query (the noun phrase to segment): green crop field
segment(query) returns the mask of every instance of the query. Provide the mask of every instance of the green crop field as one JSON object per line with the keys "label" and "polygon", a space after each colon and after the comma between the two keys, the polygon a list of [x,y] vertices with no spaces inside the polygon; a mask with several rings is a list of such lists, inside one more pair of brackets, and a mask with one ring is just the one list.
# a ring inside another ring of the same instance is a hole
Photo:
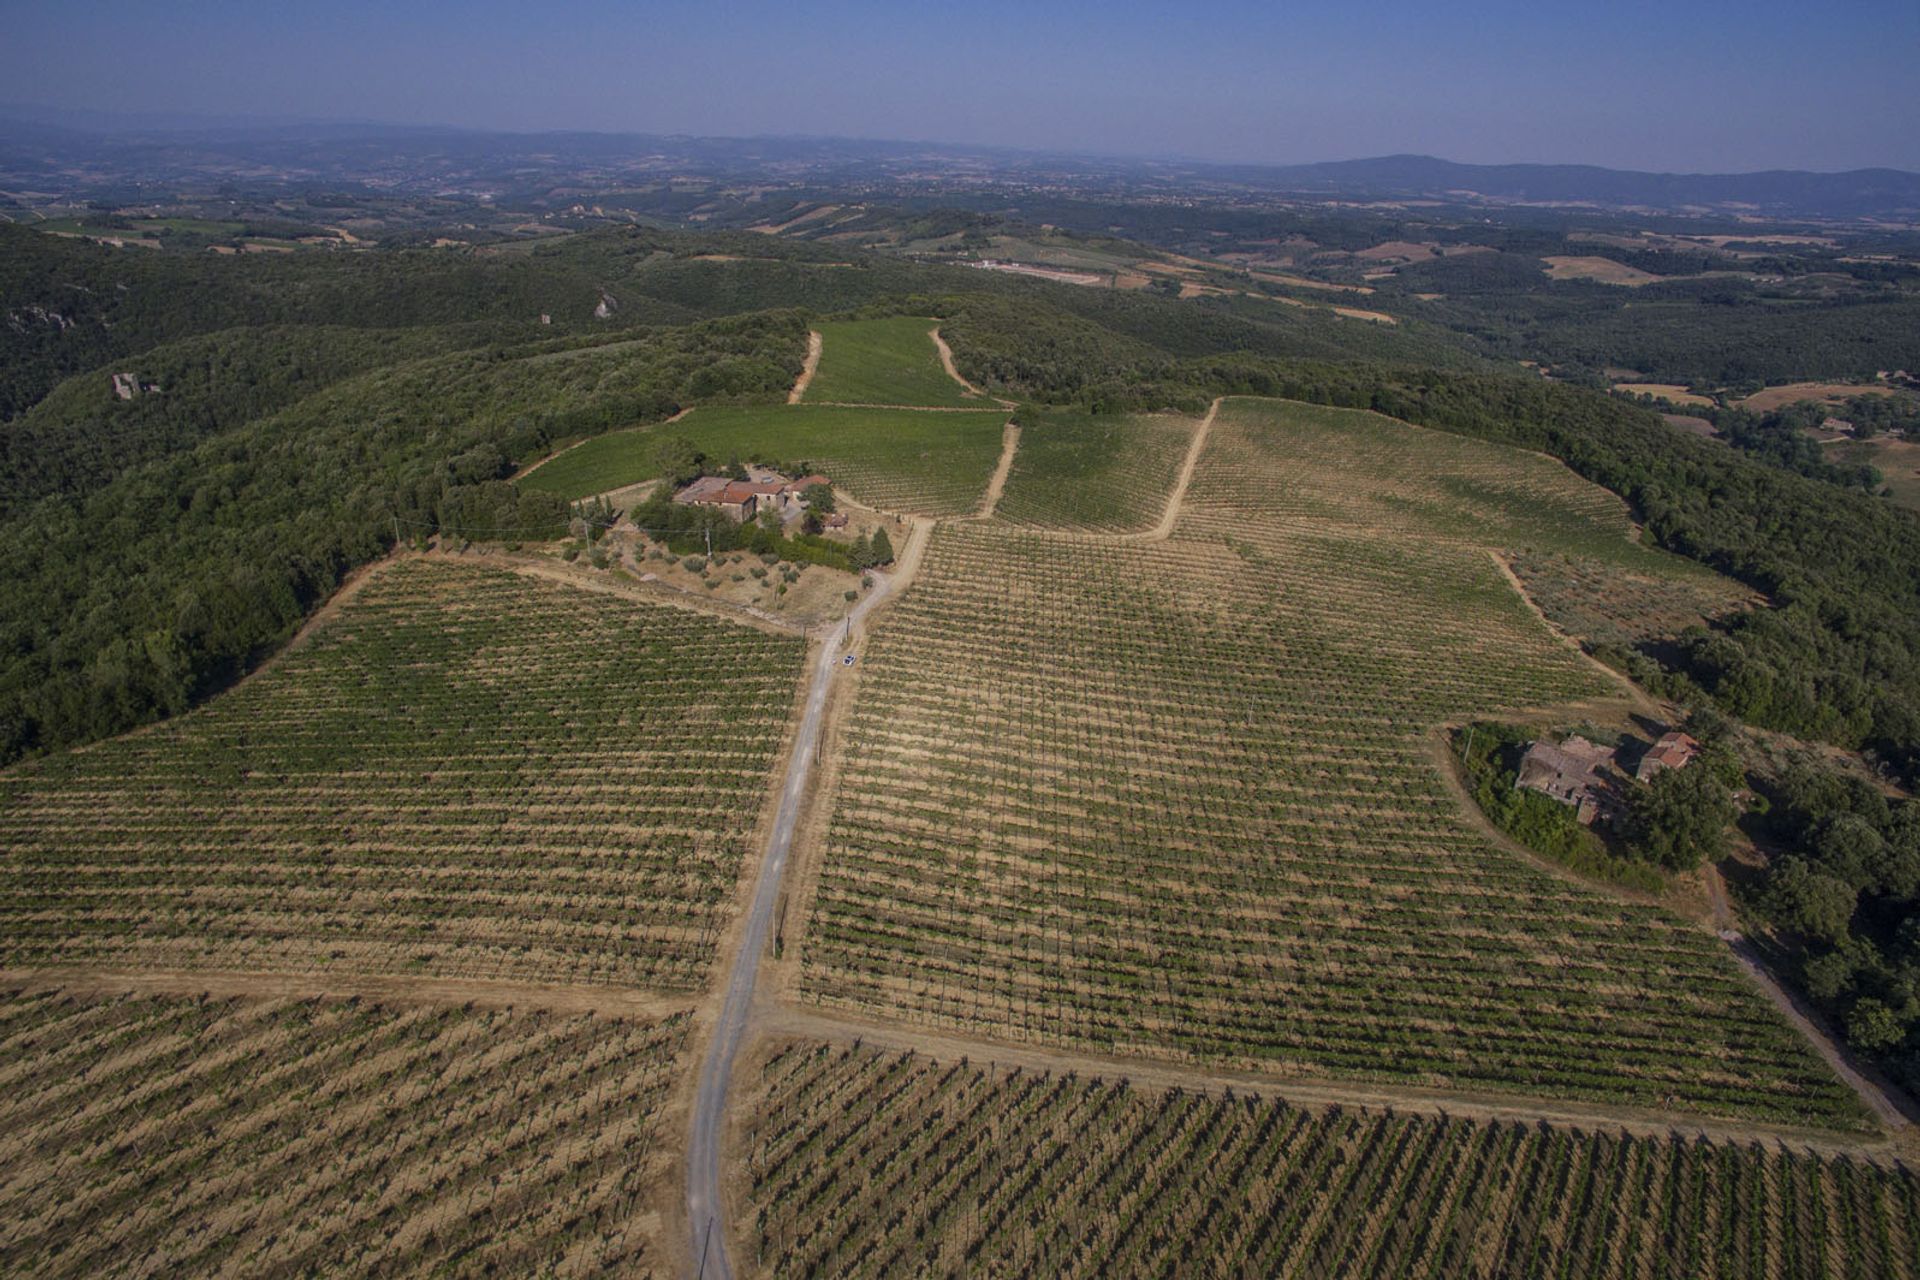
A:
{"label": "green crop field", "polygon": [[657,1215],[668,1162],[658,1112],[682,1071],[687,1015],[651,1021],[573,1013],[382,1004],[332,999],[286,1000],[11,994],[0,1000],[0,1273],[42,1277],[133,1275],[663,1274]]}
{"label": "green crop field", "polygon": [[938,529],[913,590],[895,603],[869,640],[843,738],[801,957],[801,995],[816,1003],[1008,1038],[1301,1073],[1540,1094],[1852,1126],[1863,1122],[1857,1101],[1746,981],[1716,941],[1674,918],[1565,879],[1487,843],[1442,779],[1436,725],[1508,710],[1615,698],[1614,685],[1543,630],[1477,539],[1534,538],[1635,556],[1621,504],[1549,461],[1359,415],[1238,401],[1221,412],[1171,541],[1111,545],[989,525]]}
{"label": "green crop field", "polygon": [[705,982],[765,800],[800,672],[802,642],[670,608],[618,600],[504,572],[446,561],[404,560],[380,573],[306,644],[269,670],[200,710],[137,734],[0,774],[0,967],[84,964],[429,974],[626,983],[687,990]]}
{"label": "green crop field", "polygon": [[775,1276],[1041,1275],[1050,1276],[1267,1276],[1288,1280],[1624,1276],[1656,1280],[1913,1277],[1920,1272],[1920,1181],[1909,1170],[1779,1148],[1351,1109],[1307,1110],[1255,1096],[1138,1090],[1122,1079],[1087,1078],[820,1043],[788,1042],[771,1048],[755,1075],[760,1093],[746,1141],[747,1213],[735,1254]]}
{"label": "green crop field", "polygon": [[946,374],[930,334],[939,322],[928,318],[892,317],[886,319],[830,322],[817,326],[824,342],[818,368],[802,399],[804,403],[900,405],[940,407],[982,407],[991,403],[971,394]]}
{"label": "green crop field", "polygon": [[1156,523],[1170,494],[1197,425],[1195,420],[1163,415],[1131,416],[1023,412],[1021,440],[995,514],[1005,522],[1042,528],[1112,532],[1144,529]]}
{"label": "green crop field", "polygon": [[934,515],[963,514],[979,504],[1000,453],[1006,412],[928,413],[886,409],[801,406],[696,409],[675,423],[598,437],[560,455],[530,473],[521,484],[574,499],[658,477],[654,456],[661,436],[678,433],[694,441],[718,466],[733,458],[809,464],[862,502],[890,511]]}

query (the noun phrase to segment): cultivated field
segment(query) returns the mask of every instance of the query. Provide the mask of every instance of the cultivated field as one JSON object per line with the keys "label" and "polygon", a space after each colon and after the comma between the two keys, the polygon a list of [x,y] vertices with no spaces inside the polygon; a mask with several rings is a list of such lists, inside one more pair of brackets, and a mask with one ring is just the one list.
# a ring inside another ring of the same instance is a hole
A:
{"label": "cultivated field", "polygon": [[823,347],[819,366],[802,399],[805,404],[866,404],[947,407],[982,407],[990,403],[968,392],[946,373],[930,335],[938,322],[928,318],[892,317],[883,319],[821,323]]}
{"label": "cultivated field", "polygon": [[541,1275],[666,1274],[657,1237],[669,1153],[659,1111],[677,1078],[689,1020],[683,1013],[658,1021],[533,1011],[379,1004],[340,999],[264,1000],[6,993],[0,1002],[0,1269],[11,1276],[460,1274]]}
{"label": "cultivated field", "polygon": [[1618,262],[1609,258],[1594,256],[1550,256],[1542,259],[1547,265],[1547,275],[1554,280],[1585,280],[1611,285],[1637,287],[1660,282],[1663,277]]}
{"label": "cultivated field", "polygon": [[597,437],[554,458],[525,477],[521,483],[576,499],[658,477],[654,456],[663,434],[685,435],[721,464],[734,457],[810,465],[861,502],[891,511],[932,515],[965,514],[979,502],[1000,454],[1006,411],[959,413],[804,405],[698,409],[669,425]]}
{"label": "cultivated field", "polygon": [[982,1059],[945,1063],[914,1055],[803,1042],[779,1044],[744,1082],[765,1092],[745,1128],[749,1211],[735,1255],[764,1274],[803,1277],[944,1275],[1352,1277],[1356,1279],[1616,1276],[1666,1280],[1911,1277],[1920,1273],[1920,1182],[1908,1171],[1760,1146],[1345,1109],[1305,1110],[1265,1098],[1132,1089],[1126,1081],[997,1068]]}
{"label": "cultivated field", "polygon": [[818,1004],[1014,1039],[1294,1073],[1568,1097],[1848,1126],[1862,1122],[1857,1102],[1747,983],[1716,942],[1661,912],[1622,903],[1490,845],[1471,825],[1436,764],[1435,726],[1507,710],[1613,697],[1616,686],[1538,624],[1484,547],[1602,548],[1625,564],[1660,559],[1628,543],[1625,508],[1551,461],[1356,413],[1236,400],[1221,411],[1171,541],[1113,545],[985,525],[937,530],[913,591],[896,602],[865,648],[859,692],[845,722],[801,957],[800,995]]}
{"label": "cultivated field", "polygon": [[1531,551],[1514,556],[1510,565],[1547,617],[1566,632],[1592,644],[1630,646],[1645,641],[1675,636],[1685,629],[1751,606],[1756,596],[1750,589],[1690,562],[1675,559],[1672,573],[1658,574],[1633,571],[1604,559]]}
{"label": "cultivated field", "polygon": [[695,988],[705,981],[765,804],[801,672],[802,642],[675,609],[588,593],[498,570],[410,559],[381,571],[330,621],[268,671],[194,712],[134,735],[0,774],[0,968],[61,964],[418,974]]}
{"label": "cultivated field", "polygon": [[1029,412],[1023,415],[1020,443],[995,514],[1006,522],[1043,528],[1113,532],[1144,529],[1156,523],[1171,491],[1197,424],[1192,420],[1168,415],[1127,416]]}
{"label": "cultivated field", "polygon": [[1886,387],[1876,384],[1861,384],[1802,382],[1765,388],[1739,402],[1739,406],[1755,413],[1764,413],[1803,401],[1811,401],[1836,405],[1851,397],[1861,395],[1889,395],[1893,393]]}

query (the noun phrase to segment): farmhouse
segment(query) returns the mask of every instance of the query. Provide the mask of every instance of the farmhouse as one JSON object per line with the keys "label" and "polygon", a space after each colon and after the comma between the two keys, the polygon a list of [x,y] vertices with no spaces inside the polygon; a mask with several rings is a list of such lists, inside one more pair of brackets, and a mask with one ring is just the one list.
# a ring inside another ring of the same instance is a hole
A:
{"label": "farmhouse", "polygon": [[1643,756],[1636,769],[1635,778],[1645,784],[1663,769],[1682,769],[1695,758],[1700,748],[1699,742],[1685,732],[1668,732],[1660,737],[1652,748]]}
{"label": "farmhouse", "polygon": [[1575,809],[1579,823],[1590,826],[1597,820],[1611,820],[1618,803],[1605,771],[1614,764],[1614,749],[1599,746],[1576,734],[1557,745],[1541,739],[1529,744],[1520,764],[1515,786],[1536,791]]}
{"label": "farmhouse", "polygon": [[805,514],[805,493],[812,487],[831,483],[825,476],[814,474],[792,479],[772,470],[757,466],[748,468],[746,480],[736,480],[721,476],[701,476],[675,494],[674,501],[681,504],[718,508],[737,522],[744,522],[771,510],[784,522],[790,523]]}
{"label": "farmhouse", "polygon": [[674,501],[680,504],[718,509],[738,524],[753,519],[758,508],[760,495],[750,483],[716,476],[701,476],[675,494]]}

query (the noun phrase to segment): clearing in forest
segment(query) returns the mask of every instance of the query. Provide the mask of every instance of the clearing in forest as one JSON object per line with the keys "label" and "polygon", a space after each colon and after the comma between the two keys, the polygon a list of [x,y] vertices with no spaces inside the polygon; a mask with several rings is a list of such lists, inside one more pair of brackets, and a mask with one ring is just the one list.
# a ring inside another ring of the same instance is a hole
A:
{"label": "clearing in forest", "polygon": [[646,1274],[670,1270],[658,1232],[673,1134],[661,1114],[684,1068],[687,1014],[656,1020],[469,1006],[384,1005],[362,1001],[130,996],[78,998],[58,993],[0,994],[0,1273],[22,1276],[183,1275]]}
{"label": "clearing in forest", "polygon": [[1549,256],[1541,259],[1547,266],[1546,274],[1553,280],[1584,280],[1610,285],[1636,287],[1662,282],[1664,277],[1601,256]]}
{"label": "clearing in forest", "polygon": [[1147,530],[1157,520],[1174,485],[1197,424],[1193,419],[1168,415],[1091,415],[1081,412],[1028,412],[1023,412],[1020,441],[996,513],[1004,522],[1049,529],[1113,532]]}
{"label": "clearing in forest", "polygon": [[1854,396],[1869,395],[1891,396],[1894,392],[1885,385],[1811,382],[1801,382],[1765,388],[1739,402],[1739,407],[1755,413],[1765,413],[1804,401],[1837,405]]}
{"label": "clearing in forest", "polygon": [[946,372],[930,334],[939,321],[922,317],[891,317],[880,319],[828,322],[818,325],[824,343],[819,365],[803,396],[803,404],[860,404],[962,408],[990,407],[990,402],[968,391]]}
{"label": "clearing in forest", "polygon": [[759,1087],[743,1137],[751,1187],[734,1252],[776,1275],[1254,1275],[1279,1277],[1700,1276],[1760,1280],[1783,1276],[1910,1280],[1920,1272],[1920,1180],[1910,1171],[1755,1144],[1717,1143],[1363,1109],[1304,1109],[1255,1095],[1138,1089],[1125,1081],[996,1066],[982,1056],[949,1063],[914,1054],[799,1040],[769,1045],[751,1078]]}
{"label": "clearing in forest", "polygon": [[732,907],[740,865],[753,846],[801,673],[803,642],[668,607],[570,589],[508,572],[436,560],[402,560],[379,573],[327,623],[261,675],[190,713],[120,739],[0,774],[0,968],[67,964],[429,975],[627,984],[686,991],[704,984]]}
{"label": "clearing in forest", "polygon": [[672,424],[599,436],[561,454],[522,478],[521,484],[575,498],[606,492],[659,476],[655,458],[661,439],[672,434],[689,438],[719,466],[734,458],[800,465],[825,473],[837,486],[869,506],[910,514],[959,515],[976,506],[998,461],[1007,413],[997,408],[977,413],[930,413],[896,409],[801,405],[792,406],[696,408]]}
{"label": "clearing in forest", "polygon": [[1630,542],[1624,505],[1549,459],[1354,412],[1231,400],[1220,411],[1171,540],[1111,544],[984,524],[937,529],[915,585],[875,628],[841,736],[800,958],[799,994],[818,1004],[1015,1039],[1303,1074],[1394,1080],[1440,1088],[1497,1090],[1847,1127],[1866,1124],[1858,1102],[1747,982],[1717,942],[1666,913],[1618,900],[1489,844],[1462,811],[1433,758],[1436,725],[1518,709],[1617,699],[1617,685],[1541,627],[1488,550],[1544,548],[1653,569],[1663,558]]}
{"label": "clearing in forest", "polygon": [[1894,503],[1920,511],[1920,443],[1883,435],[1864,440],[1843,439],[1827,442],[1822,449],[1828,462],[1844,465],[1869,465],[1881,471],[1888,496]]}

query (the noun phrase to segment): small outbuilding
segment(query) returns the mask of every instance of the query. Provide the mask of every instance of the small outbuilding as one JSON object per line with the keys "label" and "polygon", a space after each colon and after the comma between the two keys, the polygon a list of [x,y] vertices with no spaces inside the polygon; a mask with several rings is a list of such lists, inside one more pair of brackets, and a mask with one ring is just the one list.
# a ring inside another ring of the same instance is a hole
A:
{"label": "small outbuilding", "polygon": [[1701,743],[1685,732],[1671,731],[1662,735],[1641,759],[1633,776],[1644,784],[1664,769],[1680,769],[1690,764],[1699,752]]}

